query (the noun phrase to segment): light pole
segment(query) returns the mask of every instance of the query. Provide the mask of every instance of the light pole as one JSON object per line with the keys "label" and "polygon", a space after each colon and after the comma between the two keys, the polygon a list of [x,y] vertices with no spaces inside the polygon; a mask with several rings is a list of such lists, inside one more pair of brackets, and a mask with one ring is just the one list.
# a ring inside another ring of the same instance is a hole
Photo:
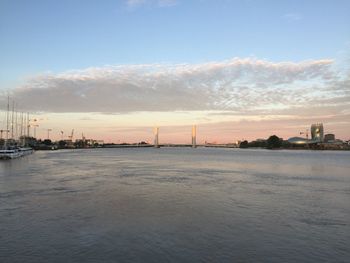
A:
{"label": "light pole", "polygon": [[52,129],[47,129],[47,139],[49,140],[50,139],[49,134],[50,136],[50,131],[52,131]]}
{"label": "light pole", "polygon": [[40,126],[36,124],[33,124],[32,127],[34,127],[34,137],[36,140],[36,128]]}
{"label": "light pole", "polygon": [[34,129],[34,138],[36,138],[36,127],[40,127],[39,126],[37,123],[38,119],[34,118],[35,119],[29,119],[29,113],[27,117],[28,123],[28,138],[29,136],[29,131],[30,127],[33,127]]}

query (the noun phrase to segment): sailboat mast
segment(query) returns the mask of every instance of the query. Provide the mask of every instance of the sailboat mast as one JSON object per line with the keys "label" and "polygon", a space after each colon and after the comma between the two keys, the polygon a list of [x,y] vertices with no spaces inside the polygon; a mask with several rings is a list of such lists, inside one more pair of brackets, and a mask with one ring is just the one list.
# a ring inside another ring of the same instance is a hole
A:
{"label": "sailboat mast", "polygon": [[12,110],[11,125],[11,139],[14,139],[14,101],[12,101]]}
{"label": "sailboat mast", "polygon": [[21,118],[20,133],[20,138],[22,138],[23,134],[23,112],[21,112]]}
{"label": "sailboat mast", "polygon": [[29,137],[29,131],[30,127],[29,122],[29,113],[27,113],[27,137]]}
{"label": "sailboat mast", "polygon": [[7,149],[8,136],[9,128],[9,94],[8,97],[7,102],[7,106],[6,121],[6,136],[5,145],[5,149]]}
{"label": "sailboat mast", "polygon": [[18,113],[16,109],[15,112],[15,137],[17,140],[19,136],[18,135]]}

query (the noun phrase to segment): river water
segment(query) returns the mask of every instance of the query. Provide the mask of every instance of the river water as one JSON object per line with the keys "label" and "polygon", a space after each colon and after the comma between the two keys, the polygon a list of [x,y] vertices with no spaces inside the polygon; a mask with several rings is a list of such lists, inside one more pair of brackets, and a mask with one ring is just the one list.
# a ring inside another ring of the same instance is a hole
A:
{"label": "river water", "polygon": [[205,148],[164,148],[158,149],[145,148],[141,149],[104,149],[38,152],[21,159],[0,162],[0,262],[205,262],[350,262],[350,152],[310,151],[282,151]]}

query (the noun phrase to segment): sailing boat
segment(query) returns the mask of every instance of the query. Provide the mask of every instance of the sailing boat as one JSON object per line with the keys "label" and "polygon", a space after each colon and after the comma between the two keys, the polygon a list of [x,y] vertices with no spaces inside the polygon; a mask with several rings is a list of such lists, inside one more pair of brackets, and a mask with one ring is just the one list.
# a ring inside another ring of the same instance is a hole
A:
{"label": "sailing boat", "polygon": [[[3,146],[1,150],[0,148],[0,159],[12,159],[27,155],[33,153],[33,149],[29,147],[18,147],[14,139],[14,105],[13,103],[12,116],[12,125],[11,123],[12,134],[11,139],[9,144],[9,118],[10,104],[9,102],[10,100],[8,95],[7,111],[6,116],[6,138]],[[2,136],[2,132],[5,130],[1,130],[1,134]],[[23,118],[22,120],[22,127],[23,125]],[[16,116],[16,122],[17,120],[17,114]],[[26,121],[29,121],[29,117],[28,120]],[[16,130],[17,132],[17,127]]]}

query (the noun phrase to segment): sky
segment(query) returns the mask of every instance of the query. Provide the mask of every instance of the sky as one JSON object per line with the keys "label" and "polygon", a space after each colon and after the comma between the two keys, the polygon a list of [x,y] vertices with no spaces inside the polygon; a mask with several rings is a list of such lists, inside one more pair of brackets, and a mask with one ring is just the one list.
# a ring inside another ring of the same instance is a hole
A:
{"label": "sky", "polygon": [[[197,125],[199,143],[210,142],[224,143],[244,139],[266,138],[273,134],[287,139],[309,129],[312,123],[323,122],[326,133],[335,133],[337,138],[350,140],[350,15],[350,1],[302,0],[285,1],[275,0],[192,0],[107,0],[101,1],[57,0],[0,0],[0,107],[5,110],[8,93],[19,111],[30,112],[31,119],[38,119],[36,131],[39,138],[47,138],[47,129],[51,129],[51,139],[60,139],[62,130],[66,138],[74,128],[76,139],[83,133],[88,138],[102,139],[108,142],[124,142],[153,141],[153,126],[160,126],[160,142],[189,143],[191,139],[191,125]],[[5,113],[1,112],[0,121],[1,129],[5,128]]]}

